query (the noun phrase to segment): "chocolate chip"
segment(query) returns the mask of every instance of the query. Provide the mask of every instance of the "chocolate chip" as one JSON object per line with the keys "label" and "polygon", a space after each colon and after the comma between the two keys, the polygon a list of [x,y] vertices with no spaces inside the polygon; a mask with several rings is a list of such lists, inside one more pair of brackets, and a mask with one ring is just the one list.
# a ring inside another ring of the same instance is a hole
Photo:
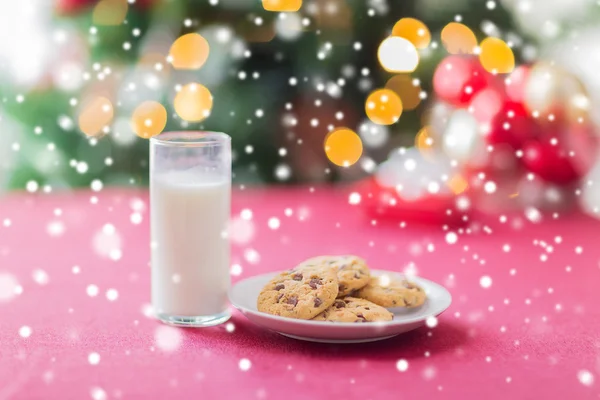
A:
{"label": "chocolate chip", "polygon": [[359,279],[360,277],[357,272],[356,274],[355,272],[354,277],[354,278]]}
{"label": "chocolate chip", "polygon": [[334,302],[336,308],[343,308],[347,305],[343,302],[345,301],[337,300],[336,299],[335,304]]}
{"label": "chocolate chip", "polygon": [[370,308],[369,307],[365,307],[365,310],[370,310]]}
{"label": "chocolate chip", "polygon": [[292,297],[288,298],[287,303],[292,305],[295,306],[297,305],[298,301],[298,300],[297,296],[290,296]]}
{"label": "chocolate chip", "polygon": [[397,303],[394,299],[392,302],[395,306]]}
{"label": "chocolate chip", "polygon": [[316,297],[314,300],[314,307],[318,307],[324,302],[318,297]]}
{"label": "chocolate chip", "polygon": [[278,284],[277,284],[274,289],[275,290],[279,291],[280,290],[281,290],[285,288],[284,284],[280,284],[282,283]]}
{"label": "chocolate chip", "polygon": [[344,291],[346,289],[345,285],[341,284],[339,284],[339,291]]}
{"label": "chocolate chip", "polygon": [[302,280],[303,276],[301,273],[297,273],[295,274],[294,274],[292,278],[294,279],[292,280],[298,281]]}
{"label": "chocolate chip", "polygon": [[313,289],[317,289],[318,285],[322,285],[323,284],[321,279],[317,278],[312,278],[309,283],[309,286]]}
{"label": "chocolate chip", "polygon": [[284,296],[284,294],[282,293],[278,295],[277,302],[279,302]]}
{"label": "chocolate chip", "polygon": [[362,315],[364,314],[358,313],[356,316],[360,319],[355,322],[367,322],[365,317]]}

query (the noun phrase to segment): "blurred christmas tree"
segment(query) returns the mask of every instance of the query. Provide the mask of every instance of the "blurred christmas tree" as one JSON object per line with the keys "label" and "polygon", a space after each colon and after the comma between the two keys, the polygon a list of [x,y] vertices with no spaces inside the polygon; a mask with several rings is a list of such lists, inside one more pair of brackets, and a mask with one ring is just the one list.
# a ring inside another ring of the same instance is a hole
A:
{"label": "blurred christmas tree", "polygon": [[[147,184],[148,142],[136,136],[131,127],[132,114],[143,101],[157,101],[164,105],[168,116],[165,130],[200,129],[223,131],[233,136],[235,179],[239,182],[288,182],[354,179],[372,171],[375,164],[385,159],[391,148],[413,142],[427,108],[424,102],[402,115],[400,122],[386,127],[373,124],[365,117],[365,100],[372,90],[382,87],[394,75],[384,71],[377,59],[377,48],[401,17],[415,17],[424,22],[432,33],[432,44],[419,51],[421,63],[409,79],[418,78],[420,98],[430,95],[433,71],[446,52],[439,44],[439,32],[449,21],[460,21],[474,30],[479,38],[499,35],[512,45],[517,57],[532,58],[536,49],[524,35],[536,34],[513,26],[512,12],[519,13],[519,5],[510,3],[508,9],[493,1],[463,0],[450,2],[439,0],[405,1],[377,0],[305,0],[298,12],[266,12],[260,0],[57,0],[51,7],[40,0],[38,9],[17,5],[5,6],[6,29],[13,29],[3,40],[8,59],[0,60],[1,122],[0,185],[11,188],[46,189],[91,185],[92,180],[109,184]],[[347,126],[361,134],[365,148],[362,161],[349,168],[337,168],[327,160],[322,142],[332,126]],[[175,112],[173,101],[178,89],[191,82],[202,83],[213,93],[214,103],[210,117],[199,123],[184,122]],[[211,51],[205,64],[198,70],[178,70],[168,62],[169,49],[179,36],[196,31],[207,40]],[[20,27],[22,18],[31,18],[33,12],[40,23],[50,14],[54,18],[25,43],[36,43],[30,48],[19,39],[35,27]],[[86,124],[104,128],[90,136],[83,133]]]}

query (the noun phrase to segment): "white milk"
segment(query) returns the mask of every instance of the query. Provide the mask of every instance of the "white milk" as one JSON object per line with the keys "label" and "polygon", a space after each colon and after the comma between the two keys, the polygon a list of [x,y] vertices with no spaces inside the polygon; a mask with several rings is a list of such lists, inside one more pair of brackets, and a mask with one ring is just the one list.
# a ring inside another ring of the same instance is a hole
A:
{"label": "white milk", "polygon": [[155,313],[182,316],[210,316],[224,312],[227,308],[227,293],[229,286],[229,244],[226,234],[230,212],[230,182],[190,170],[164,173],[152,177],[150,205],[151,209],[152,259],[151,263],[152,275],[152,303]]}

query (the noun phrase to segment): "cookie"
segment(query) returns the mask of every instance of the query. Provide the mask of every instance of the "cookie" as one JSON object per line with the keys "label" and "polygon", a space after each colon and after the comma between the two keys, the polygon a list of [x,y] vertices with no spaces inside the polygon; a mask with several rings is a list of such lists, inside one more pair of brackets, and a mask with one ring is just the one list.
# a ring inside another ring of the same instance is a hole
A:
{"label": "cookie", "polygon": [[337,272],[335,268],[324,266],[299,266],[291,270],[281,273],[271,280],[263,289],[259,295],[257,302],[258,311],[280,316],[301,319],[311,319],[332,305],[338,294]]}
{"label": "cookie", "polygon": [[318,315],[313,320],[318,321],[341,322],[364,322],[389,321],[393,319],[393,314],[384,308],[364,299],[349,297],[335,299],[334,304]]}
{"label": "cookie", "polygon": [[426,295],[423,289],[417,285],[404,279],[391,279],[388,275],[383,275],[379,277],[372,277],[369,283],[355,293],[353,295],[370,301],[383,307],[417,307],[422,305],[425,301]]}
{"label": "cookie", "polygon": [[338,297],[343,297],[365,286],[370,281],[370,272],[364,260],[358,257],[349,255],[343,256],[322,256],[309,259],[299,264],[302,266],[319,266],[323,265],[336,267],[338,271],[337,278],[338,276],[339,288]]}

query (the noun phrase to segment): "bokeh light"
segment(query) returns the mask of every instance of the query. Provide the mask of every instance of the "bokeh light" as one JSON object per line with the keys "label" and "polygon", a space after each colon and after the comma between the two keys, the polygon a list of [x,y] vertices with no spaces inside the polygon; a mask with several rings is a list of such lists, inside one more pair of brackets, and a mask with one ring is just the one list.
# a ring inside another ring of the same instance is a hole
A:
{"label": "bokeh light", "polygon": [[479,56],[480,62],[485,70],[491,73],[508,73],[512,72],[515,66],[515,60],[514,55],[511,49],[503,40],[492,37],[488,37],[482,41],[480,48],[481,50]]}
{"label": "bokeh light", "polygon": [[463,24],[455,22],[451,22],[442,29],[441,38],[443,45],[448,52],[452,54],[472,54],[477,46],[477,40],[472,30]]}
{"label": "bokeh light", "polygon": [[0,303],[7,302],[11,301],[17,294],[20,286],[18,281],[16,277],[10,273],[4,272],[0,272]]}
{"label": "bokeh light", "polygon": [[80,130],[88,136],[93,136],[99,134],[107,126],[111,123],[114,115],[114,109],[110,100],[101,96],[93,99],[85,104],[79,116],[78,122]]}
{"label": "bokeh light", "polygon": [[382,125],[390,125],[398,121],[403,111],[403,105],[401,99],[396,93],[389,89],[378,89],[369,95],[365,104],[365,110],[368,117],[374,123]]}
{"label": "bokeh light", "polygon": [[178,115],[184,120],[192,122],[198,122],[203,120],[209,116],[213,105],[213,97],[209,90],[203,85],[196,83],[191,83],[182,87],[180,91],[176,95],[174,101],[174,108]]}
{"label": "bokeh light", "polygon": [[128,8],[127,0],[100,0],[94,8],[92,18],[94,25],[121,25],[125,19]]}
{"label": "bokeh light", "polygon": [[133,113],[131,120],[131,126],[134,132],[139,136],[146,139],[160,134],[165,128],[167,121],[167,111],[160,103],[153,101],[146,101],[138,106]]}
{"label": "bokeh light", "polygon": [[175,40],[170,49],[169,56],[172,64],[175,69],[198,69],[202,67],[208,58],[209,54],[209,45],[206,39],[197,33],[189,33],[182,36]]}
{"label": "bokeh light", "polygon": [[395,36],[390,36],[382,41],[378,49],[378,59],[381,65],[386,71],[395,73],[412,72],[417,68],[419,61],[419,56],[415,47],[410,41],[404,38]]}
{"label": "bokeh light", "polygon": [[432,159],[434,156],[435,141],[431,126],[425,126],[420,129],[415,138],[415,146],[426,159]]}
{"label": "bokeh light", "polygon": [[524,87],[524,91],[523,96],[527,107],[530,111],[538,113],[539,115],[546,116],[557,111],[558,105],[563,104],[566,117],[571,120],[579,123],[588,117],[590,106],[589,94],[580,80],[575,76],[553,65],[546,63],[538,63],[529,71],[528,78]]}
{"label": "bokeh light", "polygon": [[349,128],[341,127],[333,130],[326,136],[324,146],[327,157],[335,165],[347,167],[356,163],[360,158],[362,154],[363,148],[362,142],[360,136]]}
{"label": "bokeh light", "polygon": [[302,4],[302,0],[262,0],[262,4],[264,9],[268,11],[283,12],[292,12],[297,11],[301,8]]}
{"label": "bokeh light", "polygon": [[403,37],[412,43],[415,47],[420,49],[425,48],[428,46],[431,40],[431,35],[429,30],[425,24],[419,20],[412,18],[401,18],[394,26],[392,32],[392,36]]}
{"label": "bokeh light", "polygon": [[421,100],[420,93],[421,95],[421,88],[418,80],[414,79],[409,75],[402,74],[394,76],[388,80],[385,86],[386,88],[391,90],[399,96],[402,102],[403,110],[413,110],[420,104]]}
{"label": "bokeh light", "polygon": [[448,180],[447,184],[451,191],[456,195],[460,194],[466,191],[469,185],[467,180],[462,176],[462,175],[458,174],[453,176]]}

